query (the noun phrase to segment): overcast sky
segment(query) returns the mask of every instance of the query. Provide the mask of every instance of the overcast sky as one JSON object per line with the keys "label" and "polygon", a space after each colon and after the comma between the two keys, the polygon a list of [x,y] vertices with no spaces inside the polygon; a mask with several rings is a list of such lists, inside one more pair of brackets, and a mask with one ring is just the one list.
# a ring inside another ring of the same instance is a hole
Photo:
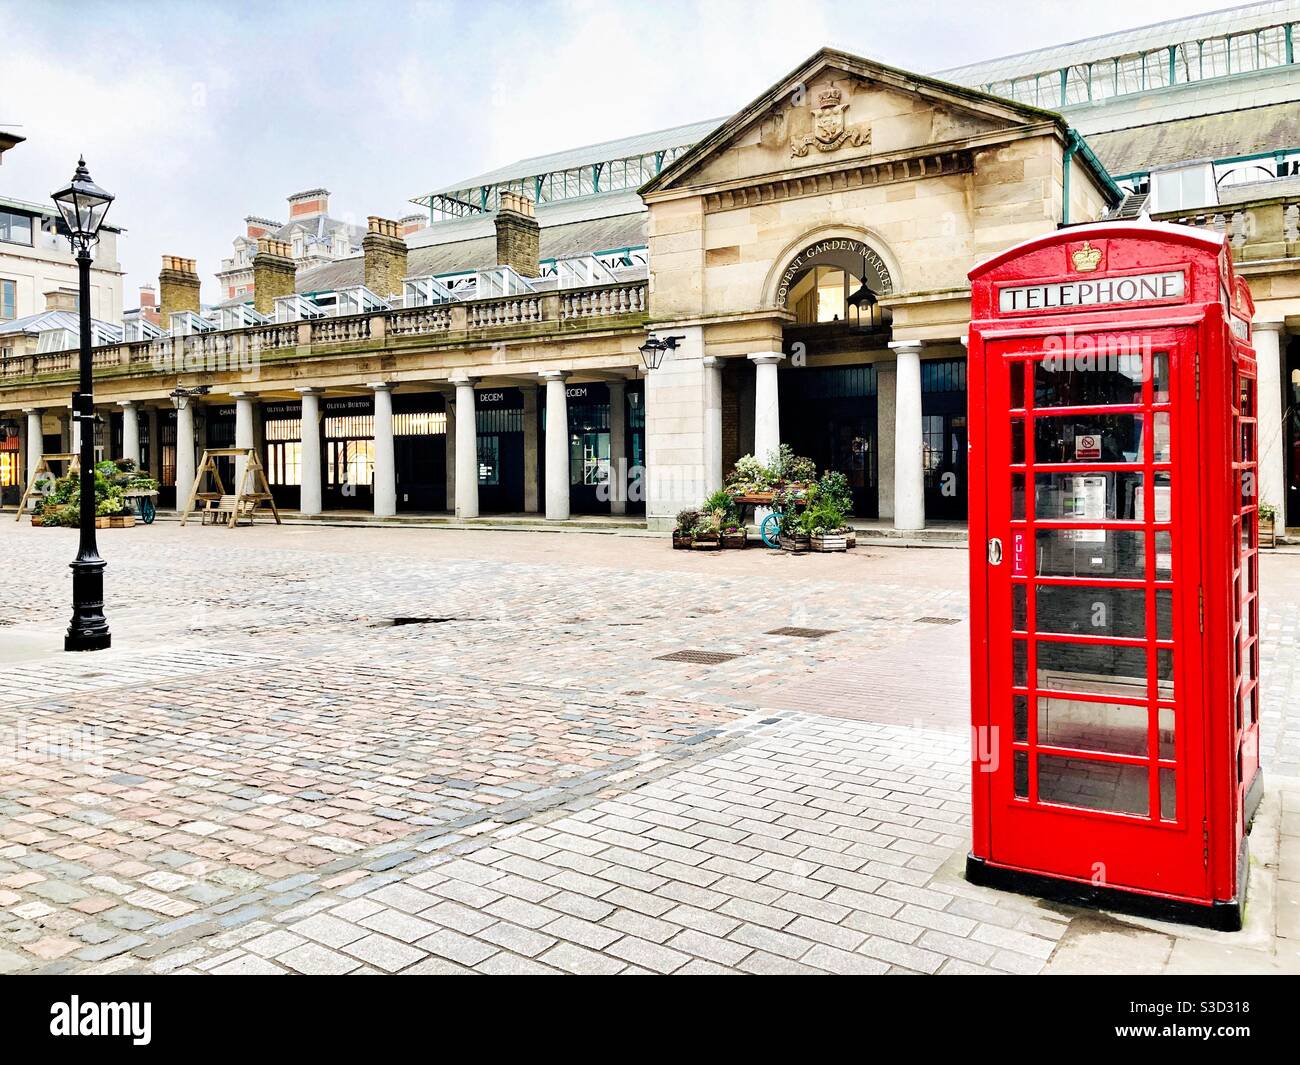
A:
{"label": "overcast sky", "polygon": [[363,223],[368,213],[397,218],[414,210],[409,198],[520,158],[733,113],[825,44],[922,73],[1227,6],[1226,0],[1101,0],[1025,3],[982,0],[713,0],[662,2],[624,0],[352,2],[96,2],[92,0],[0,0],[0,23],[6,39],[0,63],[0,126],[27,137],[0,165],[0,193],[40,202],[69,178],[82,151],[95,180],[118,196],[108,218],[128,230],[121,244],[125,307],[135,306],[137,285],[156,278],[162,253],[197,258],[206,302],[220,298],[213,275],[249,213],[285,220],[287,194],[320,185],[331,190],[331,214]]}

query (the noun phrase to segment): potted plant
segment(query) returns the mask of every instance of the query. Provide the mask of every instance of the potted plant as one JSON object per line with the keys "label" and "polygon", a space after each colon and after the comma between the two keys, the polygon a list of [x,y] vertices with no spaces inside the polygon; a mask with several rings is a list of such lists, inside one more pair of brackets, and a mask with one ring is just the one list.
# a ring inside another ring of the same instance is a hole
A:
{"label": "potted plant", "polygon": [[811,543],[811,527],[807,525],[806,490],[797,488],[786,488],[777,494],[774,500],[774,506],[780,513],[779,542],[781,549],[797,554],[809,551]]}
{"label": "potted plant", "polygon": [[[127,486],[134,476],[134,464],[126,460],[109,460],[96,465],[94,472],[96,507],[95,528],[127,528],[135,525],[134,515],[127,512],[124,494]],[[44,527],[80,527],[80,474],[58,477],[40,509],[38,525]]]}
{"label": "potted plant", "polygon": [[745,549],[748,545],[748,536],[746,528],[736,521],[725,523],[721,531],[721,544],[724,549]]}
{"label": "potted plant", "polygon": [[693,528],[691,546],[693,550],[706,550],[715,551],[721,549],[721,530],[723,519],[722,511],[715,511],[710,513],[702,514]]}
{"label": "potted plant", "polygon": [[735,466],[726,479],[725,491],[734,503],[740,498],[748,502],[768,502],[780,479],[775,471],[751,454],[747,454],[738,459]]}
{"label": "potted plant", "polygon": [[685,509],[677,514],[676,525],[672,533],[672,545],[674,549],[689,549],[692,545],[692,531],[700,516],[698,510]]}
{"label": "potted plant", "polygon": [[812,485],[816,480],[816,464],[811,458],[795,455],[791,446],[783,443],[771,459],[770,465],[778,480],[787,485]]}
{"label": "potted plant", "polygon": [[817,485],[818,494],[833,503],[841,514],[841,521],[838,528],[831,531],[844,537],[846,549],[853,549],[856,545],[856,533],[847,520],[852,513],[853,499],[847,476],[839,471],[827,470]]}
{"label": "potted plant", "polygon": [[1276,531],[1277,509],[1272,503],[1261,502],[1258,507],[1259,533],[1259,546],[1273,548],[1276,544]]}

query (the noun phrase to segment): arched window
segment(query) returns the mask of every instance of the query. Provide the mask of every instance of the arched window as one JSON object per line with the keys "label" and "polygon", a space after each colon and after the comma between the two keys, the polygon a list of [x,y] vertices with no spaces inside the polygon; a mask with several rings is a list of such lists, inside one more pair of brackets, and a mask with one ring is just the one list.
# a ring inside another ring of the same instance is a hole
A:
{"label": "arched window", "polygon": [[777,305],[794,313],[796,326],[811,327],[844,323],[854,329],[877,330],[887,325],[889,315],[879,304],[879,297],[892,294],[892,282],[889,271],[880,255],[863,242],[852,238],[830,237],[812,244],[792,259],[779,279],[776,295]]}
{"label": "arched window", "polygon": [[860,277],[838,266],[817,265],[811,267],[794,281],[786,305],[795,312],[797,325],[809,325],[847,321],[849,317],[848,298],[863,284]]}

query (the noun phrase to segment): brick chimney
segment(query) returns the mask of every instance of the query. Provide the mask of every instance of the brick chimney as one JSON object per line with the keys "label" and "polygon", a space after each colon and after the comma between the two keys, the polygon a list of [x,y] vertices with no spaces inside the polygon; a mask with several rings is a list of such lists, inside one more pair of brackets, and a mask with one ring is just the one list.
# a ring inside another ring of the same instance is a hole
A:
{"label": "brick chimney", "polygon": [[188,310],[197,314],[201,312],[200,301],[201,283],[194,260],[164,254],[162,258],[162,268],[159,275],[159,289],[161,296],[161,319],[170,322],[171,314]]}
{"label": "brick chimney", "polygon": [[423,213],[417,213],[405,216],[398,220],[399,234],[404,237],[421,230],[429,225],[428,215]]}
{"label": "brick chimney", "polygon": [[78,292],[67,289],[55,289],[44,293],[46,311],[66,311],[75,313],[78,309]]}
{"label": "brick chimney", "polygon": [[397,222],[376,216],[368,216],[368,231],[362,242],[364,261],[364,285],[377,295],[384,297],[401,293],[403,289],[403,280],[407,273],[407,249],[405,241],[400,234]]}
{"label": "brick chimney", "polygon": [[533,279],[539,275],[540,229],[535,217],[534,201],[520,195],[502,192],[500,196],[500,205],[495,221],[496,233],[497,265],[512,267],[520,276]]}
{"label": "brick chimney", "polygon": [[245,216],[247,238],[254,240],[271,234],[280,228],[281,224],[272,220],[256,216]]}
{"label": "brick chimney", "polygon": [[290,221],[302,220],[328,214],[328,206],[329,190],[322,188],[316,188],[288,196],[289,214]]}
{"label": "brick chimney", "polygon": [[265,315],[273,314],[275,298],[295,294],[296,269],[292,256],[292,248],[288,242],[263,237],[258,239],[256,252],[253,258],[254,285],[253,289],[255,311]]}
{"label": "brick chimney", "polygon": [[142,317],[156,325],[160,323],[160,319],[155,287],[150,284],[142,284],[139,289],[139,306]]}

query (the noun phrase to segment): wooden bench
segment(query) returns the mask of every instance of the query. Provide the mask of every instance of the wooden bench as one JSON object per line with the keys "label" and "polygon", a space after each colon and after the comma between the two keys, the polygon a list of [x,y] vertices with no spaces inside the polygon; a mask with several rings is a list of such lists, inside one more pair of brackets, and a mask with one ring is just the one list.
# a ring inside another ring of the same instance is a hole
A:
{"label": "wooden bench", "polygon": [[223,495],[213,498],[203,499],[202,525],[210,525],[226,524],[231,527],[246,519],[249,525],[253,524],[253,514],[256,507],[256,500],[246,497],[238,497],[234,495]]}

